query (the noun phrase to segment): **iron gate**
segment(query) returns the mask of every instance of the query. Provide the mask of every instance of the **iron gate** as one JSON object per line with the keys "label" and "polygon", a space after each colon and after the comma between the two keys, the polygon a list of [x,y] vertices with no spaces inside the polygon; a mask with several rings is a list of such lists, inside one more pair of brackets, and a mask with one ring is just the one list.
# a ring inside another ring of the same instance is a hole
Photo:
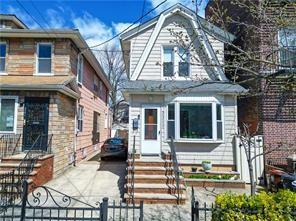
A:
{"label": "iron gate", "polygon": [[8,205],[4,207],[0,206],[0,220],[3,221],[67,221],[105,221],[109,220],[118,221],[143,221],[143,201],[139,206],[120,203],[116,204],[114,200],[113,203],[109,203],[108,198],[103,198],[102,202],[96,202],[92,204],[70,196],[52,188],[45,186],[31,187],[26,180],[23,184],[24,193],[20,199],[16,199]]}

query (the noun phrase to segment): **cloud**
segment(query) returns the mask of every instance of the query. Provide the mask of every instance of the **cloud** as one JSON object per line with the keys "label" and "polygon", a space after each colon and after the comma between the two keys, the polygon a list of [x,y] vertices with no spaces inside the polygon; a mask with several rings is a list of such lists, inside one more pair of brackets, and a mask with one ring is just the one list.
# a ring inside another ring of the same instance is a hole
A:
{"label": "cloud", "polygon": [[48,26],[51,28],[55,28],[59,29],[60,28],[66,28],[65,19],[60,15],[63,14],[63,9],[62,11],[60,7],[58,10],[52,9],[48,9],[46,12],[46,18],[48,22]]}
{"label": "cloud", "polygon": [[33,29],[37,29],[41,27],[29,16],[29,15],[22,11],[18,8],[13,7],[10,5],[9,4],[5,10],[6,13],[10,14],[14,14],[21,20],[30,28]]}
{"label": "cloud", "polygon": [[[114,30],[114,31],[116,34],[121,32],[130,26],[132,23],[121,23],[123,22],[116,23],[112,22],[112,26]],[[134,25],[130,27],[130,28],[125,31],[127,31],[135,27],[137,27],[138,24],[134,24]]]}

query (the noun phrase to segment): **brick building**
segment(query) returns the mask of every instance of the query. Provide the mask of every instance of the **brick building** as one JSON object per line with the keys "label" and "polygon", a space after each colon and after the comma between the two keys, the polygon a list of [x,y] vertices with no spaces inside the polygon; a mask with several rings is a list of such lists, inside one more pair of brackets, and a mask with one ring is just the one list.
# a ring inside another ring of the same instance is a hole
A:
{"label": "brick building", "polygon": [[[246,123],[250,125],[252,133],[259,127],[259,133],[264,135],[264,143],[267,148],[272,148],[282,143],[288,146],[296,147],[296,105],[295,74],[296,60],[295,56],[296,48],[296,0],[286,1],[279,0],[269,1],[260,0],[245,2],[246,6],[237,7],[238,5],[230,1],[218,1],[218,5],[212,0],[209,3],[206,9],[206,17],[215,20],[215,12],[220,6],[220,10],[225,12],[225,18],[228,16],[239,23],[229,22],[227,26],[228,31],[232,33],[237,37],[234,43],[252,55],[260,60],[270,61],[272,65],[263,62],[253,63],[253,70],[259,73],[259,76],[250,82],[244,84],[251,92],[249,96],[240,98],[238,104],[239,124]],[[266,161],[284,160],[292,152],[290,151],[276,151],[266,155]],[[242,71],[240,73],[240,81],[252,76]],[[256,12],[252,12],[252,8],[256,11],[264,12],[264,17],[257,16]],[[225,59],[233,59],[233,57],[229,57]],[[262,76],[269,76],[263,79]],[[258,27],[257,31],[254,27]]]}
{"label": "brick building", "polygon": [[31,30],[14,15],[0,15],[1,34],[0,39],[1,54],[0,73],[0,136],[4,134],[21,134],[21,143],[19,152],[29,150],[38,135],[43,134],[52,134],[52,152],[54,156],[54,174],[57,175],[63,172],[74,159],[78,161],[99,149],[102,141],[109,137],[110,127],[108,100],[108,93],[111,87],[109,81],[97,60],[90,50],[85,50],[87,44],[80,34],[78,30],[67,29],[51,30]]}

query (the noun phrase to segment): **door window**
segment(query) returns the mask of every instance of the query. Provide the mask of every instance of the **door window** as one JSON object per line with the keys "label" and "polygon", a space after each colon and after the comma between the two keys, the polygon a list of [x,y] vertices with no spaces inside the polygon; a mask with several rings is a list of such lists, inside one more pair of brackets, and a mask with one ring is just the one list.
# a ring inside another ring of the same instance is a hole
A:
{"label": "door window", "polygon": [[157,109],[145,109],[145,121],[144,125],[145,133],[145,137],[144,135],[145,140],[157,140],[157,120],[158,122],[157,115]]}

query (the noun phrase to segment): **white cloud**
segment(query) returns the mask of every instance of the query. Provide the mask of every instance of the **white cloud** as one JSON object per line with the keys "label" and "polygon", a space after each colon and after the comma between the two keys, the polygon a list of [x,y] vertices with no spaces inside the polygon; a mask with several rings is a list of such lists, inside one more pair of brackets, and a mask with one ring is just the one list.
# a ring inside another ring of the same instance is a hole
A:
{"label": "white cloud", "polygon": [[137,27],[138,24],[134,24],[133,26],[130,25],[133,23],[121,23],[123,22],[116,23],[112,22],[112,26],[114,30],[114,31],[116,34],[121,32],[130,26],[131,26],[129,29],[125,30],[127,31],[135,27]]}
{"label": "white cloud", "polygon": [[10,5],[8,5],[6,11],[6,13],[10,14],[14,14],[30,28],[33,29],[37,29],[41,27],[29,16],[29,15],[22,11],[18,8],[13,7]]}
{"label": "white cloud", "polygon": [[63,12],[60,7],[59,10],[49,9],[47,10],[46,14],[47,14],[46,18],[48,21],[48,26],[51,28],[64,28],[66,27],[64,18],[60,15],[64,13]]}

